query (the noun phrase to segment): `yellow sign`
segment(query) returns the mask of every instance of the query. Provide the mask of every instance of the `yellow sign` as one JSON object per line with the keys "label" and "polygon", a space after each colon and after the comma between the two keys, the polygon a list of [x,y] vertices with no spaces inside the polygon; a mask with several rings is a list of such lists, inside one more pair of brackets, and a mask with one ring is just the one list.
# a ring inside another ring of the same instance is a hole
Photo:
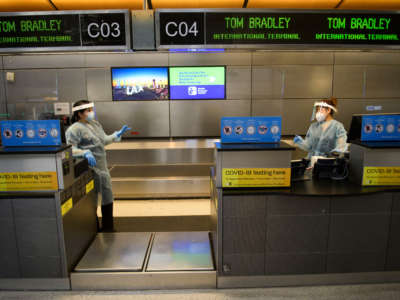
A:
{"label": "yellow sign", "polygon": [[291,168],[239,168],[234,169],[228,168],[222,168],[222,186],[225,187],[290,187]]}
{"label": "yellow sign", "polygon": [[62,204],[61,208],[62,216],[63,216],[69,212],[72,209],[73,205],[73,201],[71,197],[70,199],[69,199],[65,202]]}
{"label": "yellow sign", "polygon": [[94,185],[94,180],[92,180],[87,184],[86,185],[86,194],[88,194],[92,189],[93,191]]}
{"label": "yellow sign", "polygon": [[58,185],[57,176],[56,172],[16,172],[12,173],[0,173],[0,191],[31,191],[58,190]]}
{"label": "yellow sign", "polygon": [[362,185],[367,186],[385,186],[400,185],[400,167],[364,167]]}

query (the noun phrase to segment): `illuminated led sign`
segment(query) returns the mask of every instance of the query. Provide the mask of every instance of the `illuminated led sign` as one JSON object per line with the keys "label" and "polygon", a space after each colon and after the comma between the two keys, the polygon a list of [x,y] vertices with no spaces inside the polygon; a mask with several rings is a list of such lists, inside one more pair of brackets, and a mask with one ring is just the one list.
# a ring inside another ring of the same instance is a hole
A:
{"label": "illuminated led sign", "polygon": [[400,14],[394,13],[371,13],[352,11],[339,12],[333,11],[259,11],[240,10],[230,11],[212,10],[203,12],[181,11],[159,10],[156,15],[157,30],[157,46],[161,48],[169,48],[196,45],[234,47],[239,45],[256,47],[272,45],[320,45],[324,46],[335,45],[340,45],[356,47],[371,46],[400,46]]}
{"label": "illuminated led sign", "polygon": [[0,14],[0,51],[4,52],[58,50],[119,49],[130,49],[130,30],[129,11],[120,10],[118,11],[99,11],[41,12]]}

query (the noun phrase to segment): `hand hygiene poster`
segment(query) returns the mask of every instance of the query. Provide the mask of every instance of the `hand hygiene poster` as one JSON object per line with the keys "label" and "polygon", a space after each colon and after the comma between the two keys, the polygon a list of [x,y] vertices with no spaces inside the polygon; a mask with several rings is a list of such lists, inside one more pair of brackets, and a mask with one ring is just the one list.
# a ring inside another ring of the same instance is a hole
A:
{"label": "hand hygiene poster", "polygon": [[218,67],[170,67],[170,99],[174,100],[183,99],[225,99],[225,67],[220,66]]}

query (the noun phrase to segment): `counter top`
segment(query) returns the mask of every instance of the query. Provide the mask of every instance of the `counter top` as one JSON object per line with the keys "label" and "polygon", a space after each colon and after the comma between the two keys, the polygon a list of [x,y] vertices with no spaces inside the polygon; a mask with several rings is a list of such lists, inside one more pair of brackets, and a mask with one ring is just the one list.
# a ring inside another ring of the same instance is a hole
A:
{"label": "counter top", "polygon": [[395,148],[400,148],[400,141],[363,141],[365,142],[359,141],[351,141],[351,143],[371,149],[376,149]]}
{"label": "counter top", "polygon": [[278,194],[302,196],[350,196],[368,194],[383,192],[400,192],[400,186],[370,187],[364,187],[347,180],[342,181],[324,180],[318,179],[320,180],[311,180],[292,182],[291,188],[255,188],[251,189],[247,188],[224,188],[222,192],[226,195],[257,194]]}
{"label": "counter top", "polygon": [[215,143],[215,144],[217,151],[255,151],[276,150],[295,150],[295,147],[291,146],[288,144],[284,142],[272,143],[241,143],[223,144],[219,142]]}
{"label": "counter top", "polygon": [[0,147],[0,155],[19,154],[53,154],[64,151],[65,150],[71,147],[71,145],[62,144],[64,145],[56,146],[45,146],[23,147]]}

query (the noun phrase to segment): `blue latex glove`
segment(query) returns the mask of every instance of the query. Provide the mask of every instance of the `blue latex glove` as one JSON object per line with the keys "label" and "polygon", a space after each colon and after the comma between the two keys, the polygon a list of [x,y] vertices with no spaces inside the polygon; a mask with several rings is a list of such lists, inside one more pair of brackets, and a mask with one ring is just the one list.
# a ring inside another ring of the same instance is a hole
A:
{"label": "blue latex glove", "polygon": [[293,141],[295,144],[299,144],[303,142],[303,138],[300,136],[296,135],[293,140]]}
{"label": "blue latex glove", "polygon": [[124,125],[121,129],[120,131],[116,132],[116,134],[118,138],[122,136],[126,131],[131,130],[131,128],[126,125]]}
{"label": "blue latex glove", "polygon": [[91,151],[89,151],[84,154],[84,158],[86,158],[88,160],[89,166],[93,167],[96,166],[97,163],[96,160]]}

